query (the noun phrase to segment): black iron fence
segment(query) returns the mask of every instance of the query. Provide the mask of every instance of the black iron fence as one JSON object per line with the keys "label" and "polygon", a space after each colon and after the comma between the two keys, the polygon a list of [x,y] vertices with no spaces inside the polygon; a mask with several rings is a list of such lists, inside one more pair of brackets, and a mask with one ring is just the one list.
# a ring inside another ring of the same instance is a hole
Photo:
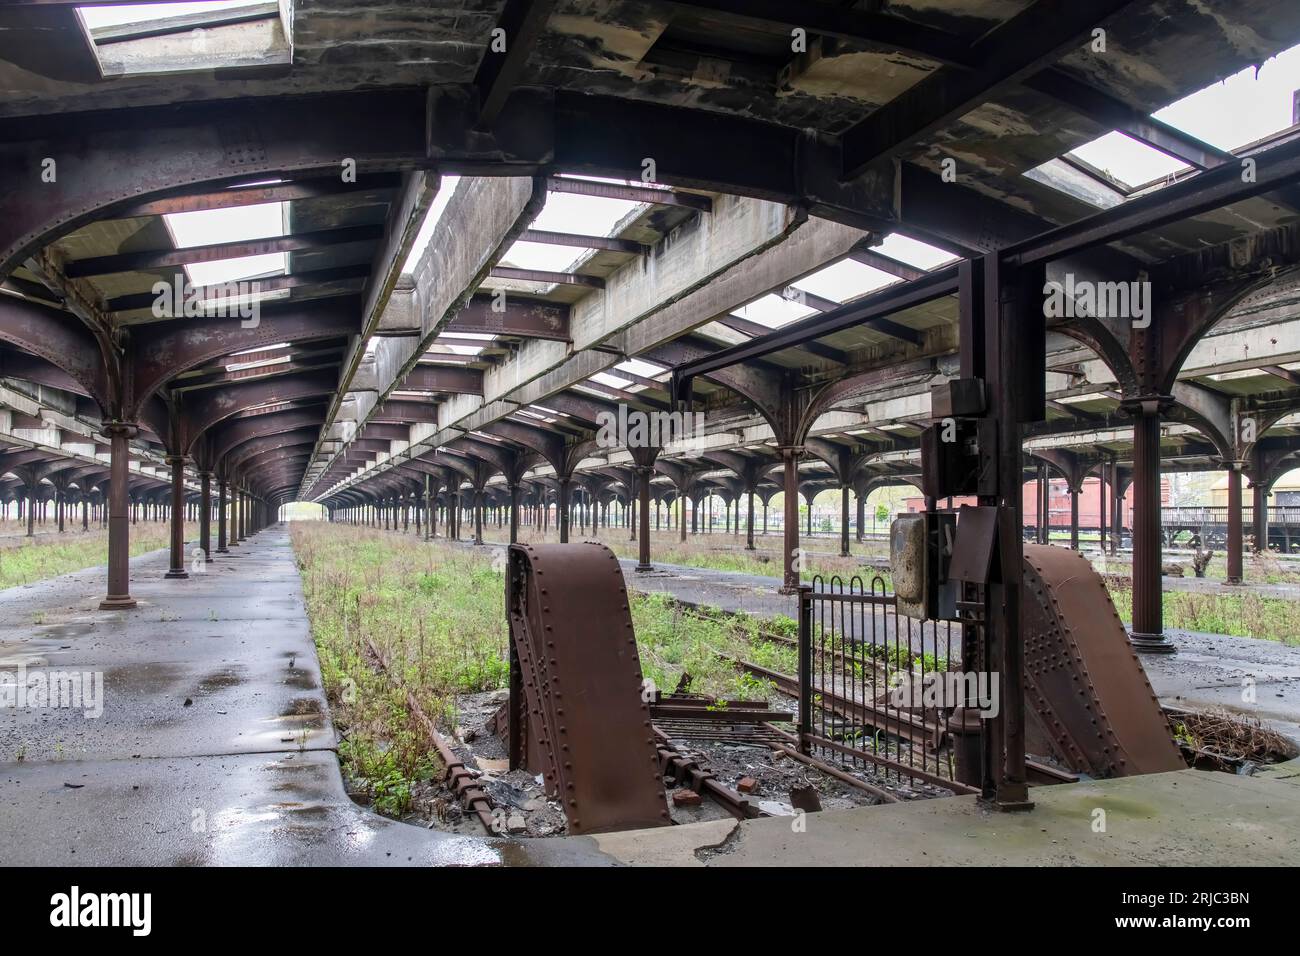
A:
{"label": "black iron fence", "polygon": [[867,582],[856,576],[846,582],[837,576],[826,580],[819,576],[799,591],[799,737],[804,751],[824,759],[859,767],[873,767],[876,775],[910,788],[937,787],[969,794],[978,790],[955,781],[954,751],[947,720],[961,701],[956,678],[962,671],[962,627],[948,622],[920,622],[898,614],[895,598],[878,575]]}

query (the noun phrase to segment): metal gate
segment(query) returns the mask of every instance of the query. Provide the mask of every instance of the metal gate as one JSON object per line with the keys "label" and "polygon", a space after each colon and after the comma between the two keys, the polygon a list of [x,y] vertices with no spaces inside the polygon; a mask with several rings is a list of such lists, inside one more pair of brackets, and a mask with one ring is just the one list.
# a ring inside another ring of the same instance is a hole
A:
{"label": "metal gate", "polygon": [[879,575],[866,582],[857,575],[846,582],[836,575],[828,580],[819,576],[799,590],[800,741],[804,751],[861,767],[871,767],[888,781],[907,786],[931,785],[966,794],[979,791],[955,780],[954,751],[947,721],[958,704],[949,675],[962,671],[962,627],[956,623],[913,620],[897,613],[895,598]]}

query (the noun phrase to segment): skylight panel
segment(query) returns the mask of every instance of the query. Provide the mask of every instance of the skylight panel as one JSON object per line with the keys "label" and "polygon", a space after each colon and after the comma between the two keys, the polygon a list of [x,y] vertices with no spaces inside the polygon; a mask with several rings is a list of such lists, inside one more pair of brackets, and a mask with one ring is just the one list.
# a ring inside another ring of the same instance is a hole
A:
{"label": "skylight panel", "polygon": [[605,237],[610,236],[617,225],[633,210],[640,208],[645,204],[625,200],[566,193],[550,193],[542,210],[531,225],[533,229],[548,231]]}
{"label": "skylight panel", "polygon": [[633,383],[631,380],[621,378],[606,372],[598,372],[590,377],[589,381],[609,387],[621,390],[629,390]]}
{"label": "skylight panel", "polygon": [[1300,46],[1295,46],[1267,60],[1257,68],[1250,67],[1175,102],[1153,114],[1158,119],[1223,150],[1231,151],[1266,138],[1293,125],[1295,120],[1295,91],[1300,88]]}
{"label": "skylight panel", "polygon": [[896,277],[882,271],[850,259],[844,259],[797,281],[793,287],[836,302],[845,302],[901,281]]}
{"label": "skylight panel", "polygon": [[225,364],[225,369],[227,373],[287,364],[291,361],[289,355],[284,355],[278,357],[257,361]]}
{"label": "skylight panel", "polygon": [[437,347],[431,348],[427,354],[433,355],[444,354],[472,356],[476,356],[482,352],[484,347],[477,345],[459,345],[439,342]]}
{"label": "skylight panel", "polygon": [[93,29],[131,24],[148,24],[158,19],[227,11],[233,8],[249,5],[247,0],[196,0],[193,2],[162,3],[158,2],[104,6],[82,5],[78,10],[87,26]]}
{"label": "skylight panel", "polygon": [[774,294],[769,294],[731,312],[737,317],[772,328],[778,328],[816,313],[817,310]]}
{"label": "skylight panel", "polygon": [[438,191],[432,201],[402,268],[402,273],[407,274],[413,273],[460,180],[459,176],[446,175],[440,178]]}
{"label": "skylight panel", "polygon": [[476,341],[485,341],[493,342],[497,340],[498,336],[492,333],[477,333],[445,332],[438,332],[437,339],[458,339]]}
{"label": "skylight panel", "polygon": [[580,258],[586,254],[586,249],[524,241],[516,241],[502,258],[500,264],[506,267],[555,272],[569,272]]}
{"label": "skylight panel", "polygon": [[896,232],[888,235],[879,245],[872,247],[873,251],[919,269],[929,270],[958,261],[956,256],[928,244]]}
{"label": "skylight panel", "polygon": [[1069,152],[1067,156],[1076,158],[1101,171],[1131,192],[1154,181],[1191,170],[1188,165],[1119,131],[1113,131]]}
{"label": "skylight panel", "polygon": [[1054,158],[1023,173],[1026,178],[1050,187],[1101,209],[1111,208],[1124,202],[1127,197],[1116,187],[1057,158]]}
{"label": "skylight panel", "polygon": [[113,5],[84,4],[75,10],[95,54],[101,75],[108,77],[126,75],[178,73],[229,68],[251,67],[292,62],[291,31],[285,19],[291,16],[292,5],[275,0],[196,0],[192,2],[159,2]]}
{"label": "skylight panel", "polygon": [[[267,203],[248,206],[168,214],[163,217],[177,249],[266,238],[284,235],[285,203]],[[189,264],[184,267],[190,283],[197,286],[243,280],[270,274],[284,274],[287,270],[287,253],[275,253],[210,262]]]}
{"label": "skylight panel", "polygon": [[668,374],[668,370],[653,363],[640,359],[633,358],[613,366],[615,369],[633,374],[643,378],[653,379],[659,376]]}

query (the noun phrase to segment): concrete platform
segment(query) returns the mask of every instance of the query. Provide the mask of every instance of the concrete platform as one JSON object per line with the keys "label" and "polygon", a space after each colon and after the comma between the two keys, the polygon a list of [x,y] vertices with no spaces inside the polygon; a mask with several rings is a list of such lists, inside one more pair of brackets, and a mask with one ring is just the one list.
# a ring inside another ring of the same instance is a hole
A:
{"label": "concrete platform", "polygon": [[[971,796],[805,815],[798,830],[791,818],[768,818],[742,822],[724,821],[674,828],[674,832],[636,831],[593,837],[602,851],[628,865],[741,867],[745,866],[1293,866],[1300,851],[1300,761],[1251,777],[1189,770],[1171,773],[1032,789],[1033,809],[1023,813],[1000,813],[983,808]],[[1094,828],[1104,818],[1104,832]]]}
{"label": "concrete platform", "polygon": [[[134,612],[96,611],[105,577],[97,568],[0,593],[0,672],[87,671],[105,676],[104,715],[92,719],[75,710],[0,710],[0,865],[213,865],[612,866],[1081,864],[1106,865],[1291,864],[1300,852],[1300,762],[1247,778],[1198,771],[1035,789],[1032,813],[991,814],[966,797],[808,815],[799,831],[789,818],[710,822],[645,831],[521,842],[450,835],[385,819],[352,802],[344,792],[330,720],[288,537],[273,527],[186,581],[164,580],[165,553],[143,555],[132,562],[132,591],[141,604]],[[1097,808],[1107,812],[1106,833],[1092,832]]]}
{"label": "concrete platform", "polygon": [[159,551],[132,560],[131,590],[140,607],[119,613],[96,610],[104,585],[104,569],[93,568],[0,593],[0,674],[45,675],[54,670],[99,673],[104,679],[103,716],[87,718],[81,708],[0,709],[0,865],[480,865],[561,863],[614,864],[588,841],[553,841],[520,847],[503,841],[457,837],[388,820],[353,803],[345,793],[335,751],[337,740],[323,692],[288,535],[272,527],[186,580],[165,580],[166,553]]}

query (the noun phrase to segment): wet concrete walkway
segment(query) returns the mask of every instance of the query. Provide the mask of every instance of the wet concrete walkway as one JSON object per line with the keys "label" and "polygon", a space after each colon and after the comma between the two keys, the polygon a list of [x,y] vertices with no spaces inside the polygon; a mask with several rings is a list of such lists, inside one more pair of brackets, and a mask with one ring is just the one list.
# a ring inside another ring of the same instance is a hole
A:
{"label": "wet concrete walkway", "polygon": [[384,819],[353,803],[345,793],[335,752],[336,734],[327,710],[288,534],[273,526],[185,581],[165,580],[166,552],[153,552],[132,560],[131,590],[140,607],[123,613],[97,611],[104,585],[104,569],[89,569],[0,593],[0,680],[12,688],[23,666],[30,681],[61,671],[103,675],[103,716],[88,718],[82,708],[0,708],[0,865],[386,865],[427,865],[565,862],[611,863],[588,841],[568,841],[518,848],[500,841],[452,836]]}

